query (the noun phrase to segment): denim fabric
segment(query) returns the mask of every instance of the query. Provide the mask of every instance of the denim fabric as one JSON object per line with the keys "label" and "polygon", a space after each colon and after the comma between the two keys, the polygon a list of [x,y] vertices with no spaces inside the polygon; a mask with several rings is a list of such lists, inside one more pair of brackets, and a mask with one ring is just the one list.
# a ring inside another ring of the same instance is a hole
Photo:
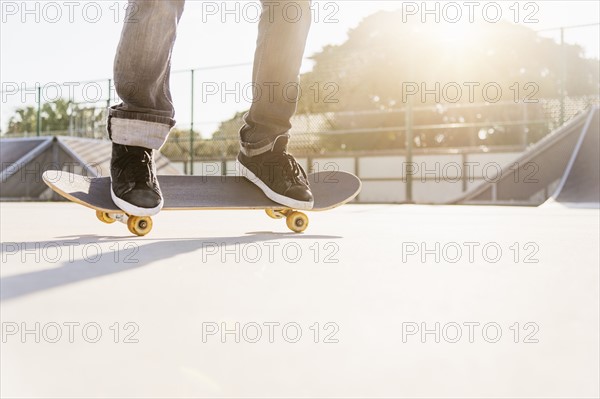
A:
{"label": "denim fabric", "polygon": [[[184,9],[184,0],[129,0],[133,20],[124,24],[114,63],[114,76],[115,88],[122,102],[109,110],[108,128],[111,139],[117,143],[159,149],[166,140],[170,130],[175,124],[173,106],[169,82],[171,54],[176,38],[177,26]],[[254,98],[250,110],[244,117],[244,124],[240,130],[241,149],[251,153],[260,153],[269,149],[277,136],[287,133],[291,127],[290,120],[296,110],[300,68],[311,21],[310,0],[262,0],[262,12],[258,27],[258,36],[253,69]]]}

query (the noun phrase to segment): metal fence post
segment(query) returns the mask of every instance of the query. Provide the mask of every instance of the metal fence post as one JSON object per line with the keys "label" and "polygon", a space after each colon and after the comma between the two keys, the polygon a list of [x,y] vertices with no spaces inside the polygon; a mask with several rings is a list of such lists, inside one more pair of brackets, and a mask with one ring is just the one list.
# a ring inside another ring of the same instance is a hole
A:
{"label": "metal fence post", "polygon": [[110,108],[111,104],[111,93],[112,79],[109,78],[108,81],[108,88],[107,105],[107,109]]}
{"label": "metal fence post", "polygon": [[41,86],[38,85],[37,90],[37,111],[36,132],[36,136],[40,137],[41,127]]}
{"label": "metal fence post", "polygon": [[[412,101],[412,97],[406,102],[405,113],[405,128],[406,136],[405,140],[406,158],[406,166],[403,168],[406,172],[406,202],[413,203],[412,186],[413,181],[412,176],[412,160],[413,138],[413,118]],[[410,169],[410,173],[408,172]]]}
{"label": "metal fence post", "polygon": [[523,113],[522,118],[524,123],[523,124],[522,134],[523,134],[522,140],[524,148],[528,147],[529,141],[529,119],[528,104],[523,102],[522,105],[523,109]]}
{"label": "metal fence post", "polygon": [[561,57],[561,67],[560,90],[560,107],[559,126],[563,126],[565,119],[565,102],[566,80],[566,50],[564,38],[564,27],[561,27],[560,30]]}
{"label": "metal fence post", "polygon": [[190,135],[190,175],[194,175],[194,69],[191,69],[191,112]]}

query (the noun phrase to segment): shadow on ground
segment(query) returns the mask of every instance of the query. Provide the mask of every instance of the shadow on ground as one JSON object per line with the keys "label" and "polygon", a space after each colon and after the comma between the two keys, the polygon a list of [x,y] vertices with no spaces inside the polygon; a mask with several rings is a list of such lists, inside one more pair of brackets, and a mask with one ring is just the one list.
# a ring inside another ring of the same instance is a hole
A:
{"label": "shadow on ground", "polygon": [[[245,235],[236,237],[214,237],[197,239],[191,238],[176,238],[161,240],[146,238],[136,238],[110,237],[93,235],[57,237],[57,240],[12,243],[8,242],[2,243],[1,251],[2,263],[6,266],[10,260],[24,264],[32,258],[37,262],[54,263],[48,254],[53,253],[52,257],[60,250],[63,258],[69,258],[61,262],[57,259],[58,266],[36,271],[0,278],[0,301],[7,301],[42,291],[143,267],[161,260],[185,253],[198,252],[198,260],[201,265],[204,251],[215,250],[215,246],[229,246],[281,240],[288,240],[292,237],[296,240],[329,240],[343,238],[338,236],[310,235],[292,233],[250,232]],[[141,244],[145,241],[153,241],[146,244]],[[76,246],[82,249],[74,251]],[[42,251],[47,251],[46,256]],[[102,248],[99,244],[105,244]]]}

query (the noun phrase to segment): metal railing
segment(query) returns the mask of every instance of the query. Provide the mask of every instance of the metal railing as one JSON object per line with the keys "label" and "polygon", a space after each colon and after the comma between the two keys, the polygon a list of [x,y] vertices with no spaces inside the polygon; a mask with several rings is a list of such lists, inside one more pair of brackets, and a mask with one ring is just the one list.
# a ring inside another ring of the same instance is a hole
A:
{"label": "metal railing", "polygon": [[[600,25],[595,23],[538,31],[543,33],[558,32],[563,55],[559,61],[558,98],[538,99],[534,103],[514,102],[456,104],[438,104],[430,106],[416,106],[409,101],[397,108],[382,110],[360,110],[304,114],[298,114],[293,121],[291,151],[298,156],[308,158],[327,156],[345,156],[354,157],[368,155],[403,154],[409,163],[414,152],[479,151],[483,145],[487,151],[507,147],[523,149],[540,139],[592,104],[598,104],[598,92],[588,96],[568,97],[565,86],[567,66],[565,33],[569,30]],[[210,137],[200,134],[199,128],[217,121],[198,120],[199,107],[198,72],[208,73],[226,70],[232,73],[244,67],[244,74],[250,76],[251,62],[174,71],[180,96],[188,98],[183,102],[189,104],[189,118],[177,125],[161,151],[174,162],[184,162],[186,173],[194,174],[194,164],[199,161],[217,161],[226,163],[238,153],[237,129],[241,126],[241,118],[231,120],[228,127],[223,125]],[[36,99],[31,110],[35,115],[35,123],[28,131],[6,134],[1,137],[25,137],[45,135],[65,135],[79,137],[106,138],[107,108],[119,101],[111,78],[79,82],[75,82],[83,91],[93,87],[98,94],[92,101],[83,102],[76,98],[67,97],[69,121],[67,126],[58,130],[44,128],[43,91],[48,87],[16,88]],[[407,181],[409,193],[411,184]]]}

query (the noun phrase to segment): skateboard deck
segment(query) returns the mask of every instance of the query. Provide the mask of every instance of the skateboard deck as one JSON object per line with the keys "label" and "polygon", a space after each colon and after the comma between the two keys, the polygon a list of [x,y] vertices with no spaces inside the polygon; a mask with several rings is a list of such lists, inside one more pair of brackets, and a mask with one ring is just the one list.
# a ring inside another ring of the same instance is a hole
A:
{"label": "skateboard deck", "polygon": [[[303,232],[308,225],[308,218],[305,214],[272,201],[257,187],[245,178],[238,176],[165,176],[157,176],[164,199],[163,211],[178,210],[245,210],[256,209],[265,210],[269,216],[276,219],[286,218],[287,225],[292,231]],[[51,189],[68,200],[95,210],[97,216],[102,222],[109,223],[120,221],[127,224],[130,232],[142,236],[148,234],[152,227],[152,217],[128,215],[116,206],[111,198],[109,177],[89,177],[62,171],[45,171],[41,177]],[[361,181],[351,173],[339,171],[323,171],[307,175],[314,198],[314,207],[309,211],[323,211],[335,208],[354,199],[361,189]]]}

